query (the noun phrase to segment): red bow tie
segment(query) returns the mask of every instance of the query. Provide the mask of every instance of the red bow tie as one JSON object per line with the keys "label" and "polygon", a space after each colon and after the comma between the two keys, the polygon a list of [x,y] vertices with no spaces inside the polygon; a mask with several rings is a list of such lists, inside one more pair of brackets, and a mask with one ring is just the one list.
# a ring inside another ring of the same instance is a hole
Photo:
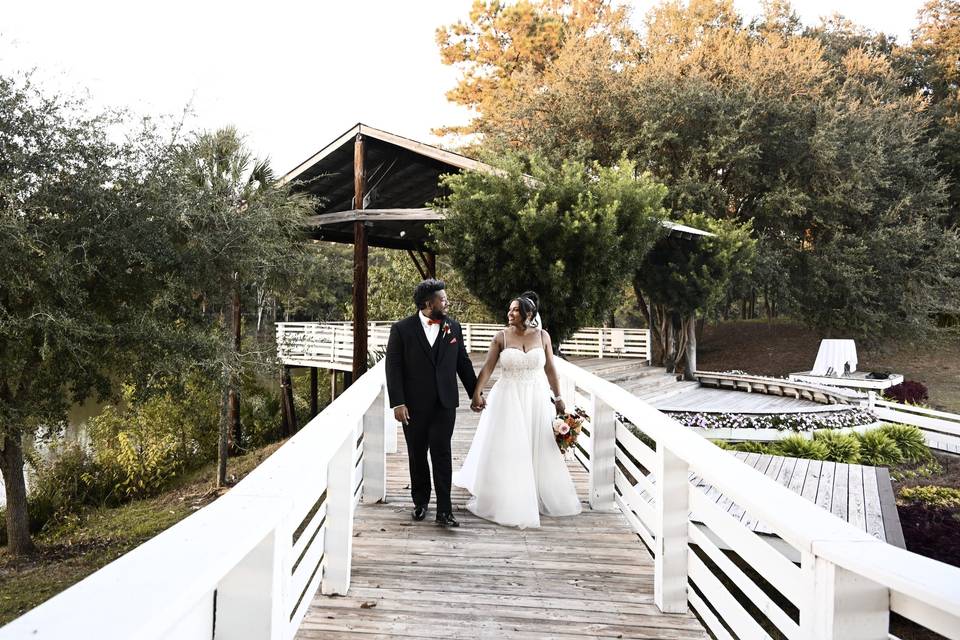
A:
{"label": "red bow tie", "polygon": [[427,323],[428,326],[433,325],[438,325],[442,323],[442,320],[429,319],[428,318]]}

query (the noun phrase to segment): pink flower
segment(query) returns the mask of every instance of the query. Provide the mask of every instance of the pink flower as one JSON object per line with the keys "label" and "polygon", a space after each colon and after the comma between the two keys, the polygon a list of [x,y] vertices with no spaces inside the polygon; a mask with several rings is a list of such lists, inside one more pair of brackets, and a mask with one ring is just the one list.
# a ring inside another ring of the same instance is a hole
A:
{"label": "pink flower", "polygon": [[562,423],[564,424],[561,424],[558,430],[561,435],[565,435],[569,433],[570,431],[570,426],[566,423]]}

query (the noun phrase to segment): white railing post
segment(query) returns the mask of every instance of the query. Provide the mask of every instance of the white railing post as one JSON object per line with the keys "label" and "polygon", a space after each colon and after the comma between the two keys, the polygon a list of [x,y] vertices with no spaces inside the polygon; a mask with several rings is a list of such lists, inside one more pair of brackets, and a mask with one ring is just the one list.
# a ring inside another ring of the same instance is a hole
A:
{"label": "white railing post", "polygon": [[568,413],[574,413],[576,405],[576,384],[574,378],[561,375],[559,377],[560,391],[560,395],[564,402],[564,404]]}
{"label": "white railing post", "polygon": [[281,558],[278,542],[279,532],[275,530],[262,541],[235,567],[218,584],[215,599],[215,627],[214,640],[255,639],[272,639],[281,637],[283,628]]}
{"label": "white railing post", "polygon": [[598,332],[598,339],[599,343],[598,347],[599,353],[599,358],[603,359],[604,355],[604,329],[599,327]]}
{"label": "white railing post", "polygon": [[614,409],[594,395],[591,419],[591,437],[592,447],[589,480],[590,489],[589,500],[592,509],[599,511],[612,511],[616,509],[614,488],[615,478],[616,423]]}
{"label": "white railing post", "polygon": [[688,464],[670,451],[659,441],[656,448],[657,462],[655,492],[655,506],[656,512],[654,597],[655,603],[663,613],[681,613],[687,611],[689,497]]}
{"label": "white railing post", "polygon": [[397,453],[398,449],[398,433],[399,423],[395,420],[392,408],[390,406],[390,401],[385,384],[382,393],[382,401],[384,409],[383,419],[384,437],[384,444],[385,452],[389,454]]}
{"label": "white railing post", "polygon": [[464,347],[468,353],[472,352],[472,325],[469,323],[467,323],[461,326],[464,331]]}
{"label": "white railing post", "polygon": [[328,468],[327,495],[327,520],[324,552],[327,559],[327,565],[321,586],[321,593],[328,595],[346,595],[350,583],[354,505],[353,478],[355,441],[351,432],[341,444],[337,452],[330,461]]}
{"label": "white railing post", "polygon": [[384,401],[385,390],[381,388],[380,393],[364,414],[363,423],[363,483],[362,496],[365,503],[371,504],[385,501],[386,495],[386,428]]}
{"label": "white railing post", "polygon": [[886,588],[862,576],[846,570],[823,558],[804,552],[801,559],[801,569],[809,586],[809,598],[800,611],[800,624],[802,637],[826,640],[886,640],[889,636],[889,618],[890,596]]}

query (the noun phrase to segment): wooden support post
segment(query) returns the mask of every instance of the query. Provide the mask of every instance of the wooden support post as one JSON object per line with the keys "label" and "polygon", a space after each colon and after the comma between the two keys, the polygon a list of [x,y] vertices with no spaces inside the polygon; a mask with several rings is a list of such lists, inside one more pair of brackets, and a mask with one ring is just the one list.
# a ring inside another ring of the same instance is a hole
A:
{"label": "wooden support post", "polygon": [[337,381],[338,371],[335,369],[329,369],[330,381],[330,394],[331,402],[336,399],[337,395]]}
{"label": "wooden support post", "polygon": [[297,429],[297,425],[294,402],[292,383],[289,366],[283,366],[281,374],[281,391],[282,395],[281,400],[282,422],[283,435],[286,437],[293,435]]}
{"label": "wooden support post", "polygon": [[616,510],[614,495],[616,438],[615,415],[614,410],[600,399],[594,398],[591,420],[591,437],[592,447],[589,480],[590,486],[589,499],[592,510],[610,512]]}
{"label": "wooden support post", "polygon": [[341,393],[349,387],[353,383],[354,377],[351,371],[343,371],[341,374],[342,378]]}
{"label": "wooden support post", "polygon": [[311,419],[318,414],[318,369],[315,367],[310,367],[310,417]]}
{"label": "wooden support post", "polygon": [[890,595],[885,587],[844,569],[824,559],[805,552],[801,559],[801,569],[808,583],[812,582],[813,597],[801,609],[800,618],[801,636],[826,640],[876,640],[888,638]]}
{"label": "wooden support post", "polygon": [[424,253],[424,258],[426,266],[427,278],[437,278],[436,254],[429,252]]}
{"label": "wooden support post", "polygon": [[[366,227],[362,221],[355,221],[354,226],[354,262],[353,285],[353,361],[351,381],[358,378],[367,370],[367,338],[368,330],[367,297],[368,275],[368,251]],[[354,165],[355,209],[362,209],[365,189],[365,158],[364,139],[361,134],[357,134],[354,150]]]}
{"label": "wooden support post", "polygon": [[383,397],[385,390],[381,389],[380,393],[365,413],[363,419],[363,479],[362,498],[365,503],[371,504],[385,501],[386,495],[386,454],[384,408],[384,401]]}
{"label": "wooden support post", "polygon": [[355,506],[353,481],[354,471],[355,438],[351,435],[344,439],[328,466],[327,475],[327,521],[324,545],[324,552],[328,564],[321,583],[321,592],[326,595],[346,595],[350,585],[353,530],[353,519]]}
{"label": "wooden support post", "polygon": [[688,464],[668,450],[663,444],[658,442],[655,493],[655,505],[656,509],[654,599],[657,606],[663,613],[681,613],[687,611],[689,497]]}

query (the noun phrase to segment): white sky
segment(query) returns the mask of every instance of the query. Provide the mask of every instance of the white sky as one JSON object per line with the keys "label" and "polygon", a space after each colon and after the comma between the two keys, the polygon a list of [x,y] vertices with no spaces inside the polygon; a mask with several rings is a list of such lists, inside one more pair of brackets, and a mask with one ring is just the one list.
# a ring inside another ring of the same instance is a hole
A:
{"label": "white sky", "polygon": [[[192,101],[192,128],[214,128],[232,123],[245,133],[257,155],[269,155],[278,173],[289,170],[357,122],[429,142],[431,127],[467,121],[467,111],[446,101],[444,92],[455,84],[456,71],[441,64],[434,36],[436,28],[466,17],[472,0],[352,0],[348,2],[277,0],[273,2],[182,0],[144,2],[92,0],[0,0],[0,72],[36,70],[36,78],[51,89],[90,93],[96,104],[125,107],[144,114],[177,114]],[[872,29],[896,35],[901,42],[907,42],[922,0],[793,0],[794,7],[808,25],[836,11]],[[734,0],[748,18],[759,11],[760,0]],[[654,4],[654,0],[633,0],[635,23]]]}

